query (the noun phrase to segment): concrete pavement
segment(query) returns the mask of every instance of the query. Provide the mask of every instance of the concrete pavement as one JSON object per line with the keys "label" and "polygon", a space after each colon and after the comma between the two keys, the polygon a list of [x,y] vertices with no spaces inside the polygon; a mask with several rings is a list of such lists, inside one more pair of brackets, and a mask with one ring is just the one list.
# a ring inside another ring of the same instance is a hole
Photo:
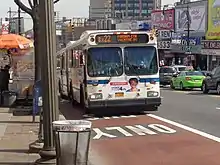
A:
{"label": "concrete pavement", "polygon": [[[219,165],[220,159],[218,155],[220,148],[219,118],[220,113],[217,107],[219,107],[219,96],[213,95],[205,95],[201,94],[201,91],[175,91],[167,89],[162,89],[163,102],[158,112],[150,112],[150,114],[140,114],[113,116],[109,116],[86,118],[93,122],[91,148],[90,155],[90,163],[94,165],[100,165],[104,164],[108,165],[123,164],[131,165],[135,164],[142,165],[177,165],[197,165],[206,164]],[[76,119],[83,118],[78,107],[66,109],[64,113],[68,119]],[[95,155],[95,159],[91,159],[94,155]]]}

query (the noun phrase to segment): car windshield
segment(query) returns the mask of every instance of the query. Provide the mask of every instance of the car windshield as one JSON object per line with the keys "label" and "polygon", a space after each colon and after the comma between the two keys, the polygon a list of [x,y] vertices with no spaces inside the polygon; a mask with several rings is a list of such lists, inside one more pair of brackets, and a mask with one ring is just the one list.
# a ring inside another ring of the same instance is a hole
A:
{"label": "car windshield", "polygon": [[161,70],[161,73],[175,73],[175,70],[172,68],[161,68],[162,72]]}
{"label": "car windshield", "polygon": [[189,76],[203,76],[205,75],[201,72],[196,71],[192,71],[190,72],[186,72],[186,75]]}
{"label": "car windshield", "polygon": [[150,75],[155,74],[158,72],[157,57],[156,48],[152,46],[148,46],[144,47],[126,47],[124,50],[125,71],[125,74],[128,75]]}
{"label": "car windshield", "polygon": [[123,71],[122,62],[122,53],[121,48],[115,47],[112,47],[108,48],[90,48],[88,51],[87,65],[88,71],[88,75],[92,77],[97,77],[114,76],[118,76],[122,75]]}
{"label": "car windshield", "polygon": [[185,71],[186,67],[177,67],[179,71]]}

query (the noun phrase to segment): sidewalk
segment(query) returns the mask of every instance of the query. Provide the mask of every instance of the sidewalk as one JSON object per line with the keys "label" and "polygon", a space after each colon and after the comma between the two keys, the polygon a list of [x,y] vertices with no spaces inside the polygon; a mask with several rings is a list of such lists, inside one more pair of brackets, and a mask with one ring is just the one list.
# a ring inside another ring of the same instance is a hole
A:
{"label": "sidewalk", "polygon": [[[10,113],[8,113],[5,111],[1,111],[1,107],[0,109],[0,165],[30,165],[34,162],[39,158],[39,154],[32,154],[28,152],[29,148],[29,144],[33,142],[37,139],[37,135],[38,127],[39,123],[32,123],[32,117],[30,116],[14,116]],[[36,121],[40,121],[38,117]]]}

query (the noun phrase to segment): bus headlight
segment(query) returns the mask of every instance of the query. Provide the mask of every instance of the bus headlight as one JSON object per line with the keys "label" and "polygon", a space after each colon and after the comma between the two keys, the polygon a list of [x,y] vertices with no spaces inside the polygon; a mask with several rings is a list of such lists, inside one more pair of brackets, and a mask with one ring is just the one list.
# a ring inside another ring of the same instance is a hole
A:
{"label": "bus headlight", "polygon": [[159,92],[153,91],[148,91],[147,93],[147,97],[158,97],[159,96]]}
{"label": "bus headlight", "polygon": [[89,96],[90,101],[91,100],[102,99],[103,97],[102,93],[95,93],[90,95]]}

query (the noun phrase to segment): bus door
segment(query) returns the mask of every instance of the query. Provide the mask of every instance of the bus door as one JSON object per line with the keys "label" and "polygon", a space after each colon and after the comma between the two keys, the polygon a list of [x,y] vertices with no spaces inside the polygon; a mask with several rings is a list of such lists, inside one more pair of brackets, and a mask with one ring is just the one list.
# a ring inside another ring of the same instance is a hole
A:
{"label": "bus door", "polygon": [[61,83],[61,87],[63,91],[64,92],[62,93],[67,95],[67,83],[66,79],[67,81],[66,74],[66,56],[64,52],[61,57],[61,69],[60,67],[61,75],[61,80],[60,78]]}

